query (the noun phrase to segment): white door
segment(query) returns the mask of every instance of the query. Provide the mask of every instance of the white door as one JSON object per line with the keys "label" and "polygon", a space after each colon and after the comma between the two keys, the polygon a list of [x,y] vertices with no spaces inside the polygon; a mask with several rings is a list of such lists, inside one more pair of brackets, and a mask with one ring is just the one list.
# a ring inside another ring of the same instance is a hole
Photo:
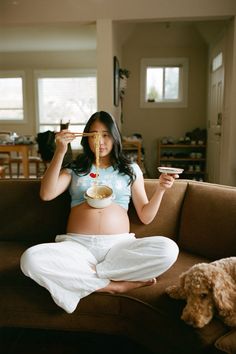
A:
{"label": "white door", "polygon": [[224,68],[221,64],[220,67],[211,73],[210,80],[210,96],[209,107],[208,130],[208,142],[207,155],[208,177],[208,181],[212,183],[220,183],[221,153],[222,128],[223,120],[223,110],[224,88]]}

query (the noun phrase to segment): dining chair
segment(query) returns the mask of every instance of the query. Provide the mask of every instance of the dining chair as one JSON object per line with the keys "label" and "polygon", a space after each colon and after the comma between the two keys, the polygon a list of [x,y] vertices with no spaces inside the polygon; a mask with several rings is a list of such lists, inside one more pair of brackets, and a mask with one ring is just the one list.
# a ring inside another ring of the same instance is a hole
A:
{"label": "dining chair", "polygon": [[[0,165],[5,166],[8,170],[9,177],[12,178],[14,174],[17,178],[19,178],[21,174],[21,170],[22,158],[19,154],[8,152],[1,152],[0,155]],[[33,154],[34,155],[29,155],[29,166],[35,165],[33,172],[31,170],[31,173],[35,174],[36,177],[40,177],[41,171],[41,165],[43,165],[44,171],[46,167],[44,162],[40,156]],[[5,144],[13,142],[12,137],[12,132],[8,131],[0,131],[0,144]],[[16,170],[12,168],[16,165]],[[24,143],[24,138],[23,141],[17,143]]]}
{"label": "dining chair", "polygon": [[[10,152],[1,152],[0,155],[0,164],[3,168],[4,166],[4,174],[6,171],[6,169],[8,169],[8,173],[10,178],[12,178],[12,157]],[[0,144],[4,144],[12,142],[11,141],[12,132],[8,131],[0,131]]]}
{"label": "dining chair", "polygon": [[5,178],[6,176],[6,171],[5,173],[6,167],[7,166],[1,166],[0,164],[0,178]]}
{"label": "dining chair", "polygon": [[[39,156],[35,156],[31,155],[33,156],[29,156],[29,165],[31,166],[32,164],[35,165],[35,175],[37,178],[41,177],[42,174],[46,171],[47,167],[47,163]],[[42,165],[43,170],[41,168]],[[42,170],[42,172],[40,171]],[[32,174],[32,171],[31,172]]]}
{"label": "dining chair", "polygon": [[[35,176],[37,178],[41,177],[42,173],[44,173],[47,167],[47,165],[45,161],[43,160],[39,154],[39,152],[34,149],[34,146],[32,146],[32,151],[29,152],[28,160],[30,173],[31,176]],[[22,157],[18,155],[13,157],[12,158],[12,163],[16,163],[17,168],[16,173],[17,178],[19,178],[21,175],[21,169],[20,169],[22,161]]]}

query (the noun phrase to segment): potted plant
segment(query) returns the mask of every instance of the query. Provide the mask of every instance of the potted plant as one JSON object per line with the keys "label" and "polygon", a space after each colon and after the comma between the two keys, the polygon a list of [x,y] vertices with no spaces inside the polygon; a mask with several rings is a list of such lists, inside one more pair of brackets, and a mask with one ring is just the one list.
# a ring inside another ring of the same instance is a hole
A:
{"label": "potted plant", "polygon": [[124,69],[120,68],[119,70],[120,84],[120,96],[122,99],[125,93],[125,90],[127,86],[127,79],[128,79],[130,75],[130,71],[128,69]]}
{"label": "potted plant", "polygon": [[125,90],[127,86],[127,79],[128,79],[130,75],[130,71],[128,69],[124,69],[120,68],[119,70],[120,86],[120,93],[121,111],[121,123],[123,123],[123,102],[125,94]]}

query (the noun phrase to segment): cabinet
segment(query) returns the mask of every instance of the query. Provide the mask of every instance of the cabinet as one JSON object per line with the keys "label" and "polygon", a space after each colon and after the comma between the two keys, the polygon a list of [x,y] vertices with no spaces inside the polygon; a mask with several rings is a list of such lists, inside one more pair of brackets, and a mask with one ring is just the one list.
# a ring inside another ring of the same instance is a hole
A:
{"label": "cabinet", "polygon": [[159,140],[158,145],[158,166],[174,167],[183,168],[184,170],[183,174],[181,174],[180,178],[192,179],[202,181],[207,181],[206,166],[206,144],[162,144]]}

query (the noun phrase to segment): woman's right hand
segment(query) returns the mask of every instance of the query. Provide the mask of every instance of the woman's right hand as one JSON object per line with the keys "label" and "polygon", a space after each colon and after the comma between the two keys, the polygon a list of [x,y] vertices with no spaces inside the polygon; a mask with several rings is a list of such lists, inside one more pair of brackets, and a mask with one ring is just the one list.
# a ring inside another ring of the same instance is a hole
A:
{"label": "woman's right hand", "polygon": [[56,150],[61,152],[65,154],[67,150],[68,144],[72,142],[74,139],[75,138],[74,133],[73,133],[68,130],[63,130],[59,132],[57,132],[55,138],[56,146]]}
{"label": "woman's right hand", "polygon": [[64,156],[67,150],[68,144],[75,138],[75,134],[70,132],[67,130],[63,130],[58,133],[56,133],[55,138],[56,146],[56,150],[53,157],[41,181],[40,196],[43,200],[52,200],[63,192],[67,189],[69,185],[71,180],[71,176],[68,172],[61,170],[62,165]]}

